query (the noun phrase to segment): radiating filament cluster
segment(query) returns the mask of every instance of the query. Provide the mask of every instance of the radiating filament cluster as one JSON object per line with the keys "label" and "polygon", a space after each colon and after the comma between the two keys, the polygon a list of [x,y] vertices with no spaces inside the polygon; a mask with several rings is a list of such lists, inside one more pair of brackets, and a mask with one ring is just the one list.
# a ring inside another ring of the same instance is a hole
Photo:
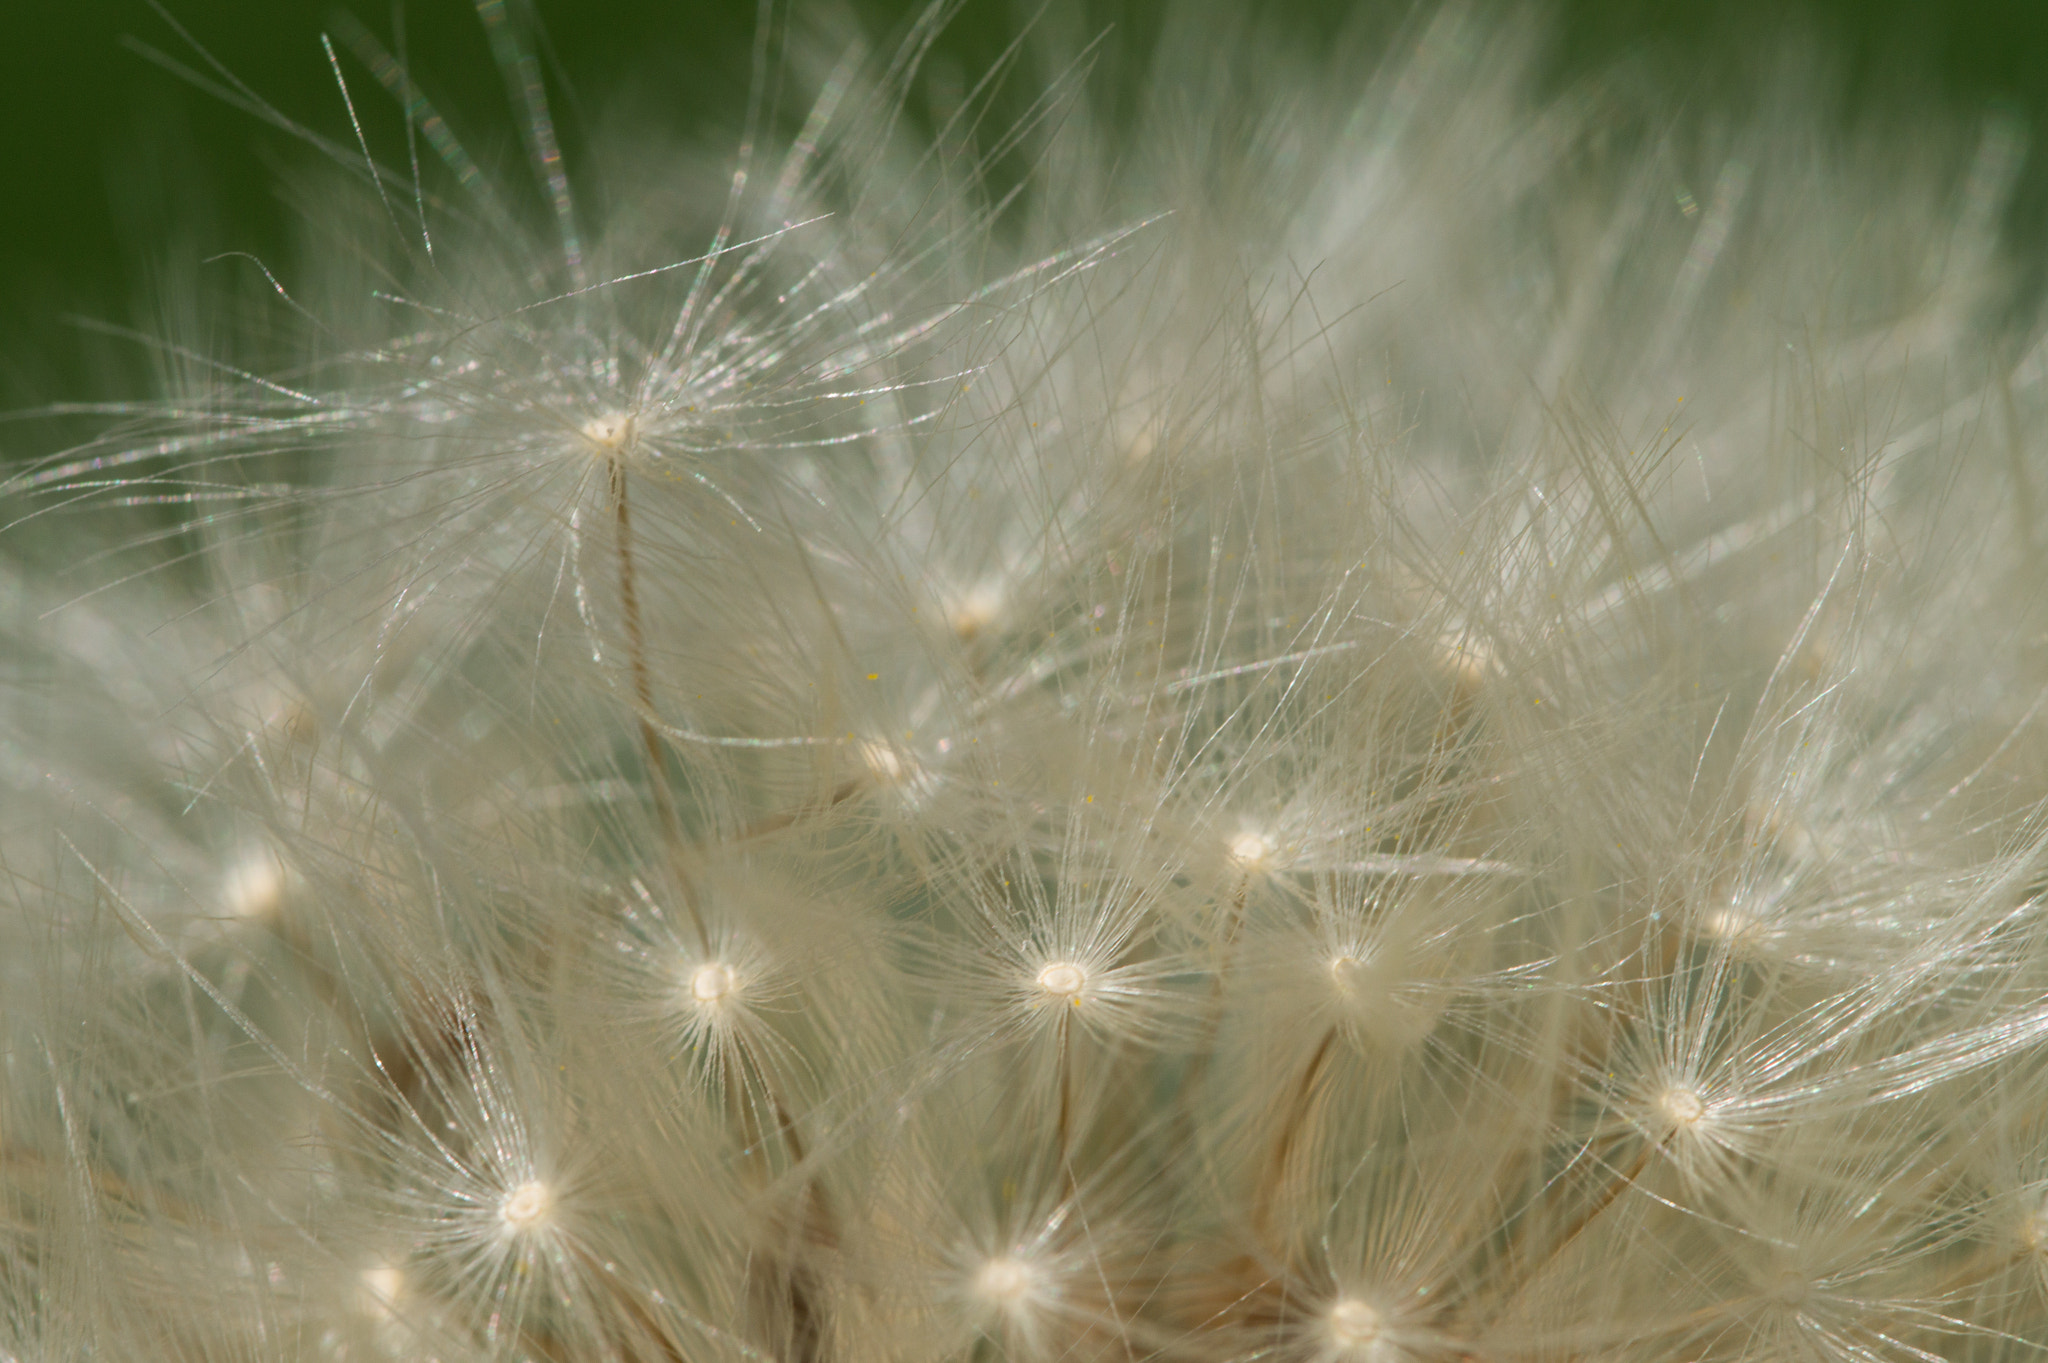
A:
{"label": "radiating filament cluster", "polygon": [[301,124],[202,52],[166,57],[336,163],[296,259],[186,258],[157,392],[10,419],[0,482],[0,1358],[862,1363],[866,1359],[1200,1363],[2008,1363],[2048,1359],[2048,578],[2048,350],[2021,226],[2027,129],[1998,110],[1850,136],[1781,54],[1723,117],[1632,76],[1557,84],[1534,56],[1542,22],[1449,2],[1359,18],[1308,67],[1218,0],[1165,0],[1159,27],[1072,52],[1067,0],[984,72],[962,73],[938,3],[897,52],[822,53],[833,22],[768,5],[726,154],[701,131],[585,145],[527,4],[476,6],[516,127],[436,107],[399,15],[334,19],[331,122]]}

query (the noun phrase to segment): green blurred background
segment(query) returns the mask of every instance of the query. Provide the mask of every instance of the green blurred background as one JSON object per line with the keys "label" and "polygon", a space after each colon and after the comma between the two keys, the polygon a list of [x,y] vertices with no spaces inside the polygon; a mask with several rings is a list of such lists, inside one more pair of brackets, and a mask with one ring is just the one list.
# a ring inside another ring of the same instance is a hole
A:
{"label": "green blurred background", "polygon": [[[234,268],[204,257],[235,250],[288,264],[293,211],[278,193],[279,171],[309,159],[305,145],[152,63],[138,45],[204,66],[172,21],[281,112],[342,140],[350,135],[318,38],[334,13],[329,0],[168,0],[162,12],[142,0],[3,0],[10,12],[0,31],[0,115],[6,129],[0,184],[0,408],[110,395],[149,381],[141,348],[78,325],[78,317],[151,330],[156,300],[190,290],[190,272]],[[1555,82],[1624,58],[1670,82],[1694,104],[1740,84],[1724,77],[1780,60],[1786,51],[1832,71],[1829,115],[1839,120],[1973,117],[1994,109],[2019,115],[2034,138],[2010,221],[2016,242],[2041,243],[2048,195],[2048,0],[1953,4],[1884,0],[1701,4],[1693,0],[1562,0],[1544,67]],[[561,111],[571,145],[629,75],[638,101],[679,127],[726,123],[745,96],[754,7],[748,0],[535,0],[559,83],[582,105]],[[477,17],[467,0],[410,0],[404,15],[413,64],[441,104],[506,143],[515,135]],[[968,73],[987,67],[1035,4],[968,0],[942,41],[943,56]],[[1078,0],[1084,26],[1109,32],[1108,69],[1133,71],[1158,25],[1161,0]],[[1261,7],[1262,23],[1316,53],[1356,19],[1355,5],[1324,0],[1286,0]],[[901,34],[918,0],[855,0],[854,13],[877,44]],[[388,120],[387,99],[350,63],[358,100]],[[355,12],[380,32],[392,28],[387,0],[358,1]],[[31,455],[6,440],[0,455]]]}

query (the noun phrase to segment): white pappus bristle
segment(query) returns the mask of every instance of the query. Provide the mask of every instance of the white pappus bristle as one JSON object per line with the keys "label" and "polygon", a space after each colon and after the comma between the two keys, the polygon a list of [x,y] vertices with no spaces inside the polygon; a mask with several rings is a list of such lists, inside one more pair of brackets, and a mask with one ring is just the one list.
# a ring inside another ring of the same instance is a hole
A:
{"label": "white pappus bristle", "polygon": [[874,49],[830,13],[766,3],[736,127],[675,148],[654,128],[588,129],[530,3],[475,6],[513,121],[434,104],[436,53],[342,15],[328,41],[333,126],[286,119],[249,74],[163,57],[317,155],[302,256],[203,262],[254,290],[151,336],[163,390],[25,415],[72,434],[0,470],[0,1360],[94,1358],[793,1363],[1255,1363],[2001,1363],[2048,1355],[2048,347],[2012,223],[2026,136],[2007,114],[1867,137],[1829,122],[1818,78],[1772,63],[1730,113],[1619,68],[1545,80],[1545,16],[1446,1],[1357,17],[1319,53],[1214,0],[1167,0],[1158,32],[1092,41],[1062,0],[974,73],[947,56],[948,3]]}

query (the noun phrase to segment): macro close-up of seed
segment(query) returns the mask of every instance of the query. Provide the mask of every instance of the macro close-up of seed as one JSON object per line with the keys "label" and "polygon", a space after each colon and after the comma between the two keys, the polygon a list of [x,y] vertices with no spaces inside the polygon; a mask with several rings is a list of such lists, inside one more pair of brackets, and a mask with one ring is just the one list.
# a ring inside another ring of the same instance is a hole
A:
{"label": "macro close-up of seed", "polygon": [[[104,161],[109,202],[143,263],[117,267],[82,194],[18,168],[24,207],[1,243],[0,421],[0,1359],[640,1362],[1995,1363],[2048,1357],[2048,345],[2036,86],[1917,84],[1811,12],[1715,47],[1705,21],[1458,0],[1259,11],[1209,0],[892,8],[800,0],[599,23],[540,0],[278,11],[290,65],[255,61],[226,5],[137,2],[89,59],[151,94],[94,108],[164,110]],[[1930,63],[1977,41],[2023,65],[2035,32],[1952,21]],[[57,146],[89,126],[40,94],[25,106]]]}

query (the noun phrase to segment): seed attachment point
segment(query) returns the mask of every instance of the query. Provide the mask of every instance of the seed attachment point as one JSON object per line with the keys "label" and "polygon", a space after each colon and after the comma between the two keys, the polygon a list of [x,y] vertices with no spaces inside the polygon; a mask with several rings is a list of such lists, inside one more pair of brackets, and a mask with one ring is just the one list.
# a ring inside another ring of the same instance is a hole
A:
{"label": "seed attachment point", "polygon": [[1264,865],[1272,856],[1276,849],[1274,843],[1264,834],[1255,830],[1245,830],[1233,837],[1229,844],[1229,854],[1238,865],[1247,869],[1256,869]]}
{"label": "seed attachment point", "polygon": [[632,413],[616,411],[594,417],[582,424],[581,433],[599,455],[608,458],[621,458],[633,448],[637,435],[637,424]]}
{"label": "seed attachment point", "polygon": [[1682,1086],[1674,1086],[1664,1090],[1655,1100],[1656,1112],[1671,1127],[1682,1130],[1697,1126],[1707,1115],[1707,1105],[1698,1091]]}
{"label": "seed attachment point", "polygon": [[405,1276],[400,1269],[389,1264],[380,1263],[361,1271],[358,1276],[357,1305],[362,1314],[379,1321],[391,1320],[396,1316],[399,1301],[405,1289]]}
{"label": "seed attachment point", "polygon": [[221,880],[219,890],[222,906],[231,918],[247,922],[263,922],[276,918],[285,900],[288,889],[288,876],[283,863],[268,848],[247,849],[229,868]]}
{"label": "seed attachment point", "polygon": [[2048,1199],[2044,1199],[2023,1216],[2019,1228],[2019,1238],[2026,1249],[2038,1255],[2048,1256]]}
{"label": "seed attachment point", "polygon": [[1069,961],[1055,961],[1044,966],[1037,976],[1037,984],[1046,994],[1078,1006],[1088,982],[1088,972],[1081,964]]}
{"label": "seed attachment point", "polygon": [[530,1180],[519,1185],[506,1195],[499,1205],[499,1217],[508,1232],[517,1234],[533,1231],[548,1219],[552,1206],[552,1193],[546,1184],[537,1180]]}
{"label": "seed attachment point", "polygon": [[963,642],[970,642],[999,622],[1007,604],[1005,591],[998,579],[986,579],[962,591],[948,594],[942,604],[946,620],[956,636]]}
{"label": "seed attachment point", "polygon": [[708,1008],[716,1008],[732,1000],[740,993],[741,985],[737,972],[729,965],[722,962],[713,962],[698,966],[690,975],[689,986],[691,997],[699,1005]]}
{"label": "seed attachment point", "polygon": [[1365,1349],[1381,1339],[1384,1333],[1385,1321],[1381,1312],[1365,1301],[1355,1298],[1344,1298],[1336,1302],[1327,1313],[1326,1324],[1332,1342],[1341,1352]]}
{"label": "seed attachment point", "polygon": [[1004,1309],[1015,1309],[1032,1294],[1037,1275],[1030,1265],[1014,1257],[1006,1255],[993,1258],[984,1263],[975,1276],[973,1290],[976,1296],[991,1306]]}

